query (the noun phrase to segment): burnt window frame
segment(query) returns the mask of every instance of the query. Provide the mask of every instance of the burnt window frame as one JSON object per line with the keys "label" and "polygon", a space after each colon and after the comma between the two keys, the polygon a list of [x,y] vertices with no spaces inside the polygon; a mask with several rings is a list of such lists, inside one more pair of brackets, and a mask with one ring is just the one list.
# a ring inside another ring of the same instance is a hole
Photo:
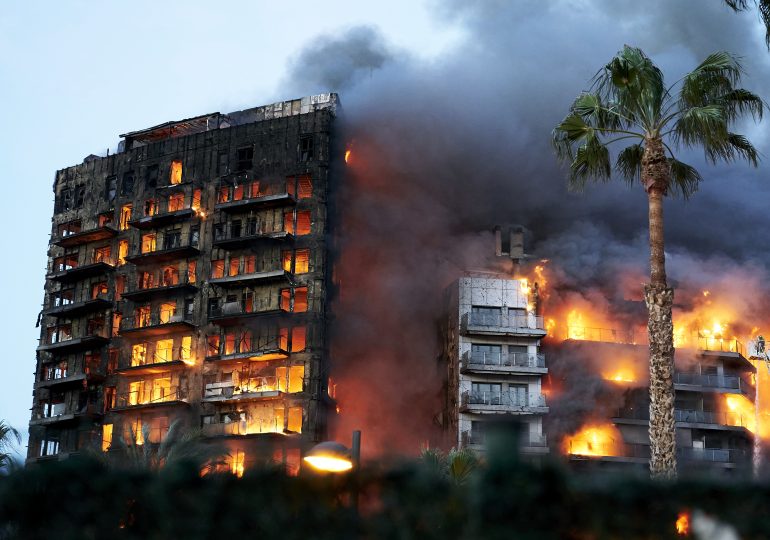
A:
{"label": "burnt window frame", "polygon": [[148,166],[146,170],[145,179],[145,185],[152,188],[157,187],[158,183],[159,173],[159,164],[154,164]]}
{"label": "burnt window frame", "polygon": [[105,178],[105,185],[104,196],[105,200],[109,202],[113,202],[117,195],[117,175],[110,175]]}
{"label": "burnt window frame", "polygon": [[[236,148],[236,172],[246,171],[253,167],[254,151],[254,145],[247,145]],[[245,155],[248,154],[248,157]]]}
{"label": "burnt window frame", "polygon": [[120,195],[125,196],[132,195],[135,187],[135,176],[133,171],[129,171],[124,173],[122,179],[120,187]]}
{"label": "burnt window frame", "polygon": [[315,154],[315,142],[313,134],[300,135],[298,146],[298,162],[309,162],[314,160]]}

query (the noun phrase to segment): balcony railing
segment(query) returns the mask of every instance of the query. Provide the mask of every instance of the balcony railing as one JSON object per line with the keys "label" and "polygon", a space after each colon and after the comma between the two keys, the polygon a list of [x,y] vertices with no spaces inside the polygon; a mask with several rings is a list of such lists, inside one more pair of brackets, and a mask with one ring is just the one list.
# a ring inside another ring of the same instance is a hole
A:
{"label": "balcony railing", "polygon": [[684,460],[689,461],[701,461],[723,463],[745,463],[750,460],[751,454],[747,450],[735,449],[718,449],[683,447],[678,447],[677,452],[678,456]]}
{"label": "balcony railing", "polygon": [[536,333],[541,334],[545,333],[543,317],[532,314],[512,315],[503,314],[465,313],[462,318],[462,326],[467,331],[472,327],[481,331],[486,332]]}
{"label": "balcony railing", "polygon": [[123,369],[137,370],[143,367],[151,367],[160,364],[167,364],[173,362],[189,362],[192,357],[192,353],[191,348],[183,347],[175,347],[168,350],[156,351],[151,355],[145,355],[132,358],[127,363]]}
{"label": "balcony railing", "polygon": [[291,236],[282,229],[276,229],[256,220],[243,223],[237,222],[225,222],[214,225],[214,244],[220,247],[227,248],[241,247],[255,240],[264,239],[279,239]]}
{"label": "balcony railing", "polygon": [[464,363],[472,367],[478,366],[489,367],[504,367],[511,368],[515,367],[538,368],[545,368],[545,358],[543,354],[527,353],[520,352],[510,353],[469,352],[463,354],[463,359]]}
{"label": "balcony railing", "polygon": [[674,375],[674,383],[677,384],[700,386],[712,388],[725,388],[745,393],[753,394],[755,388],[738,375],[718,375],[698,374],[683,372],[676,372]]}
{"label": "balcony railing", "polygon": [[[753,425],[754,421],[753,417],[730,412],[719,412],[703,411],[684,409],[675,409],[675,422],[688,423],[708,424],[721,426],[738,427],[748,427]],[[631,409],[619,409],[613,417],[635,420],[649,421],[649,408],[640,406],[639,408]]]}
{"label": "balcony railing", "polygon": [[38,347],[38,350],[55,350],[59,351],[83,349],[88,348],[99,342],[103,342],[109,339],[108,331],[104,325],[88,325],[83,336],[75,336],[72,332],[70,325],[57,327],[54,331],[49,333],[43,344]]}
{"label": "balcony railing", "polygon": [[126,257],[126,261],[135,264],[144,264],[169,261],[198,253],[199,241],[199,233],[197,232],[190,234],[173,233],[175,234],[158,234],[154,242],[144,240]]}
{"label": "balcony railing", "polygon": [[249,303],[250,302],[235,301],[237,302],[226,302],[216,306],[210,306],[208,314],[208,317],[212,319],[226,319],[246,316],[285,312],[278,307],[266,301]]}
{"label": "balcony railing", "polygon": [[[519,438],[519,445],[526,448],[529,447],[534,448],[547,447],[547,435],[526,433]],[[486,445],[488,434],[482,431],[471,431],[462,432],[462,439],[463,445],[469,445],[482,446]]]}
{"label": "balcony railing", "polygon": [[568,326],[565,339],[623,344],[631,344],[646,343],[647,338],[646,335],[636,335],[632,330],[621,330],[609,328],[597,328],[578,326]]}
{"label": "balcony railing", "polygon": [[150,392],[140,391],[127,392],[121,393],[116,396],[116,408],[122,409],[136,407],[141,407],[173,402],[184,401],[186,398],[186,392],[181,388],[177,386],[172,386],[168,387],[162,387],[154,389]]}
{"label": "balcony railing", "polygon": [[462,395],[462,401],[463,405],[468,406],[480,405],[481,406],[493,406],[517,408],[541,408],[546,407],[546,403],[545,396],[541,394],[520,393],[508,392],[487,392],[464,392]]}
{"label": "balcony railing", "polygon": [[192,326],[192,314],[181,311],[161,311],[143,315],[123,318],[120,323],[120,331],[123,332],[141,331],[143,329],[151,329],[159,327],[164,328],[169,328],[173,326]]}
{"label": "balcony railing", "polygon": [[69,283],[96,276],[104,273],[113,270],[116,264],[112,257],[93,257],[90,262],[82,265],[78,264],[76,258],[63,261],[54,262],[47,277],[63,283]]}
{"label": "balcony railing", "polygon": [[705,351],[734,352],[743,355],[745,350],[743,343],[736,339],[725,339],[713,337],[697,336],[697,343],[698,349]]}
{"label": "balcony railing", "polygon": [[259,206],[265,207],[276,205],[289,204],[295,202],[295,197],[289,193],[287,182],[283,181],[268,184],[253,182],[239,183],[232,179],[220,181],[217,187],[217,201],[216,208],[226,211],[236,211],[245,210]]}
{"label": "balcony railing", "polygon": [[136,301],[144,299],[163,295],[165,293],[169,293],[190,290],[195,290],[197,286],[195,281],[190,282],[187,272],[182,272],[170,277],[161,278],[161,280],[142,283],[141,280],[138,286],[123,293],[123,297]]}

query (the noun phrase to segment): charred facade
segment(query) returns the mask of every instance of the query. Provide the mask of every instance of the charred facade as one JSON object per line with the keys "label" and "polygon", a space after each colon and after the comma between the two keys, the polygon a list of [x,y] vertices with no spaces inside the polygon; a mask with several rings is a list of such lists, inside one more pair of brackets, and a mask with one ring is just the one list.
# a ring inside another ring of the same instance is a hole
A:
{"label": "charred facade", "polygon": [[335,407],[328,395],[328,318],[331,308],[331,243],[333,224],[331,194],[342,153],[336,150],[334,127],[339,105],[337,94],[324,94],[226,114],[215,113],[125,134],[118,153],[104,157],[89,156],[82,164],[57,171],[54,187],[55,201],[30,430],[28,462],[65,457],[90,446],[107,450],[119,436],[126,441],[158,443],[176,418],[191,426],[201,426],[206,436],[225,441],[231,455],[225,466],[239,473],[253,460],[273,459],[297,467],[302,448],[325,437],[327,412]]}

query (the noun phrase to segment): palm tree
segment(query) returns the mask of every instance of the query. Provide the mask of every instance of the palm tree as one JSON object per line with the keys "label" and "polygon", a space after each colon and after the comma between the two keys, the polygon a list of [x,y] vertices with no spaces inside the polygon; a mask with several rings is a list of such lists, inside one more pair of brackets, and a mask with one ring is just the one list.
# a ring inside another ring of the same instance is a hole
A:
{"label": "palm tree", "polygon": [[21,437],[18,431],[14,428],[7,424],[4,420],[0,420],[0,470],[4,470],[9,467],[13,467],[14,461],[11,452],[15,444],[19,444],[21,441]]}
{"label": "palm tree", "polygon": [[558,157],[570,164],[569,185],[579,190],[590,180],[605,181],[612,177],[609,146],[621,141],[632,142],[617,153],[614,170],[632,186],[639,179],[648,199],[651,280],[644,290],[647,307],[650,360],[650,408],[651,472],[654,477],[674,477],[676,473],[674,422],[672,290],[667,284],[664,253],[663,198],[670,193],[688,197],[696,191],[702,178],[695,168],[676,159],[673,149],[701,147],[708,162],[729,162],[742,158],[757,166],[757,151],[744,136],[730,131],[731,125],[746,112],[761,120],[764,105],[761,99],[749,91],[736,87],[743,72],[737,58],[726,52],[713,53],[692,71],[667,88],[663,74],[640,49],[626,46],[594,77],[591,91],[580,94],[573,103],[567,116],[553,131],[553,141]]}
{"label": "palm tree", "polygon": [[461,485],[465,484],[471,476],[479,467],[480,463],[479,459],[473,451],[468,449],[462,449],[458,450],[454,448],[445,454],[440,450],[432,448],[424,448],[421,452],[420,457],[420,461],[439,475],[447,478],[456,484]]}
{"label": "palm tree", "polygon": [[[753,4],[757,6],[760,18],[766,29],[765,40],[768,50],[770,50],[770,0],[753,0]],[[724,0],[726,4],[736,12],[750,9],[749,0]]]}

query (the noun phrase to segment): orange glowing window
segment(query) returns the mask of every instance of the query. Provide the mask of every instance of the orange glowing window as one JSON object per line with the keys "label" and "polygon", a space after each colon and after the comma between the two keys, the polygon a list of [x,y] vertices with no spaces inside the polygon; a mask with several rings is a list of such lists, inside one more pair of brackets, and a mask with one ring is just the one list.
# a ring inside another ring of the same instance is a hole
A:
{"label": "orange glowing window", "polygon": [[230,201],[230,191],[228,186],[221,186],[217,193],[217,203],[224,203]]}
{"label": "orange glowing window", "polygon": [[150,421],[149,438],[149,442],[156,444],[162,441],[169,429],[169,418],[166,416],[152,418]]}
{"label": "orange glowing window", "polygon": [[240,259],[234,257],[230,259],[229,264],[228,275],[230,276],[234,276],[238,275],[239,271],[240,263]]}
{"label": "orange glowing window", "polygon": [[117,337],[119,334],[120,326],[122,319],[122,315],[119,313],[113,313],[112,320],[112,331],[111,333],[112,337]]}
{"label": "orange glowing window", "polygon": [[196,283],[196,279],[197,261],[193,260],[189,260],[187,266],[187,278],[189,283],[192,284]]}
{"label": "orange glowing window", "polygon": [[150,306],[148,305],[138,307],[135,311],[136,323],[136,327],[144,327],[150,325]]}
{"label": "orange glowing window", "polygon": [[108,294],[109,290],[107,282],[100,282],[92,284],[91,289],[91,298],[95,299],[106,296]]}
{"label": "orange glowing window", "polygon": [[244,197],[244,185],[242,184],[238,184],[234,186],[233,193],[233,200],[238,201],[243,199]]}
{"label": "orange glowing window", "polygon": [[111,246],[102,246],[104,247],[95,248],[93,252],[93,262],[96,263],[104,262],[107,263],[111,263]]}
{"label": "orange glowing window", "polygon": [[301,433],[302,429],[302,418],[303,414],[302,407],[290,407],[288,411],[288,420],[287,429],[292,432]]}
{"label": "orange glowing window", "polygon": [[169,196],[168,201],[168,212],[174,212],[179,211],[184,209],[184,193],[176,193]]}
{"label": "orange glowing window", "polygon": [[151,272],[143,271],[139,278],[139,289],[150,289],[154,287],[154,276]]}
{"label": "orange glowing window", "polygon": [[[291,311],[291,289],[281,289],[280,294],[280,306],[279,306],[282,311]],[[283,332],[284,329],[280,330]],[[288,338],[288,332],[287,335]]]}
{"label": "orange glowing window", "polygon": [[102,424],[102,451],[107,452],[110,447],[112,442],[113,428],[113,424]]}
{"label": "orange glowing window", "polygon": [[[287,192],[294,197],[295,192],[298,199],[312,198],[312,180],[310,175],[299,175],[301,176],[287,178]],[[294,187],[296,182],[296,188]]]}
{"label": "orange glowing window", "polygon": [[244,257],[244,274],[251,274],[256,273],[256,259],[255,255],[249,255]]}
{"label": "orange glowing window", "polygon": [[128,255],[129,244],[128,240],[119,240],[118,247],[118,265],[124,265],[126,262],[126,258]]}
{"label": "orange glowing window", "polygon": [[141,240],[141,253],[145,254],[153,252],[156,250],[156,237],[155,233],[151,233],[142,235]]}
{"label": "orange glowing window", "polygon": [[230,464],[230,468],[231,472],[239,478],[243,476],[245,468],[245,454],[243,450],[236,450],[230,454],[229,458]]}
{"label": "orange glowing window", "polygon": [[201,208],[201,204],[202,190],[200,189],[195,189],[193,192],[192,202],[191,206],[193,210],[198,210]]}
{"label": "orange glowing window", "polygon": [[284,231],[288,234],[294,234],[294,215],[293,211],[289,211],[284,213]]}
{"label": "orange glowing window", "polygon": [[207,356],[215,356],[219,355],[220,351],[220,335],[211,335],[207,337]]}
{"label": "orange glowing window", "polygon": [[127,204],[122,206],[120,210],[119,229],[122,230],[126,230],[128,229],[132,214],[132,204]]}
{"label": "orange glowing window", "polygon": [[249,190],[248,197],[251,198],[256,198],[260,196],[260,182],[258,181],[254,181],[249,184]]}
{"label": "orange glowing window", "polygon": [[131,367],[143,365],[146,363],[147,343],[140,343],[132,345],[131,360]]}
{"label": "orange glowing window", "polygon": [[162,278],[161,285],[165,287],[178,285],[179,281],[179,269],[175,266],[168,266],[163,269],[162,274]]}
{"label": "orange glowing window", "polygon": [[311,215],[310,211],[297,211],[296,235],[298,236],[310,234],[311,230]]}
{"label": "orange glowing window", "polygon": [[291,272],[292,268],[292,251],[282,251],[282,268],[287,272]]}
{"label": "orange glowing window", "polygon": [[306,349],[306,327],[302,326],[303,327],[296,327],[292,328],[291,338],[291,352],[300,352]]}
{"label": "orange glowing window", "polygon": [[175,160],[171,162],[170,179],[170,184],[174,185],[182,183],[182,160]]}
{"label": "orange glowing window", "polygon": [[176,313],[176,307],[177,307],[175,302],[170,302],[161,304],[159,312],[160,316],[160,321],[162,324],[169,323]]}
{"label": "orange glowing window", "polygon": [[187,361],[192,359],[192,336],[183,336],[181,341],[180,352],[180,360]]}
{"label": "orange glowing window", "polygon": [[308,308],[308,287],[301,287],[294,289],[294,301],[293,312],[306,312]]}
{"label": "orange glowing window", "polygon": [[279,328],[279,336],[278,340],[279,344],[279,349],[284,351],[288,350],[288,344],[289,328]]}
{"label": "orange glowing window", "polygon": [[173,360],[173,339],[164,339],[158,341],[155,345],[155,351],[154,362],[168,362]]}
{"label": "orange glowing window", "polygon": [[236,335],[233,331],[225,334],[225,339],[224,354],[227,355],[234,354],[236,351]]}
{"label": "orange glowing window", "polygon": [[294,273],[298,274],[305,273],[309,272],[310,250],[308,249],[302,249],[296,251],[295,258],[295,264]]}
{"label": "orange glowing window", "polygon": [[212,271],[211,276],[213,279],[220,278],[224,277],[224,271],[225,263],[224,259],[220,259],[216,260],[212,260]]}
{"label": "orange glowing window", "polygon": [[289,369],[289,373],[288,392],[290,393],[303,392],[304,366],[300,365],[301,366],[291,366]]}
{"label": "orange glowing window", "polygon": [[103,227],[108,225],[112,222],[113,218],[113,214],[110,212],[98,215],[98,225],[99,227]]}
{"label": "orange glowing window", "polygon": [[239,337],[239,341],[238,346],[239,352],[248,352],[252,350],[252,332],[249,330],[244,330]]}

